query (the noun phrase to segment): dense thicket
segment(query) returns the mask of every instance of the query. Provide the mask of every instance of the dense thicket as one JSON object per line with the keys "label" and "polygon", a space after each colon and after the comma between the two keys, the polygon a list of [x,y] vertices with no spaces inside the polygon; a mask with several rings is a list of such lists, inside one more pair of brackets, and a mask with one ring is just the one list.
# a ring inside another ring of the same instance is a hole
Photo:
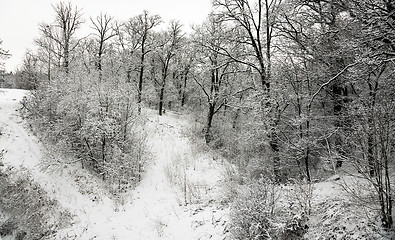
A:
{"label": "dense thicket", "polygon": [[[162,23],[160,17],[146,12],[121,23],[104,14],[92,21],[94,34],[79,40],[73,35],[82,21],[79,10],[70,5],[61,4],[54,7],[56,13],[66,12],[76,28],[68,30],[68,38],[59,38],[64,28],[57,29],[58,24],[41,25],[42,36],[37,41],[39,48],[37,53],[27,55],[21,76],[34,89],[29,107],[30,112],[42,125],[51,138],[71,150],[82,163],[112,182],[138,178],[144,150],[140,115],[142,106],[157,107],[160,116],[167,109],[183,109],[195,114],[201,135],[209,146],[217,149],[238,167],[238,172],[246,181],[244,187],[262,188],[259,193],[247,192],[252,196],[246,209],[239,205],[243,197],[235,200],[237,213],[234,222],[240,230],[240,239],[255,238],[261,234],[279,233],[268,229],[273,227],[268,197],[272,186],[293,180],[307,184],[321,180],[343,169],[370,181],[375,201],[366,204],[378,210],[384,229],[393,228],[392,209],[393,160],[395,143],[394,108],[395,4],[389,0],[351,1],[332,0],[214,0],[212,12],[204,23],[194,27],[190,34],[182,33],[180,24],[174,21],[161,31],[155,28]],[[248,218],[248,208],[256,214],[255,204],[262,200],[269,204],[255,222]],[[299,209],[299,216],[309,215],[309,211]],[[298,235],[303,234],[304,228],[295,230]]]}
{"label": "dense thicket", "polygon": [[20,74],[26,84],[30,84],[32,90],[30,99],[25,104],[28,115],[39,132],[42,132],[45,138],[56,145],[67,155],[71,154],[80,162],[83,168],[87,168],[98,174],[107,184],[111,192],[116,194],[133,185],[139,181],[144,162],[147,158],[145,151],[145,134],[142,130],[144,126],[144,120],[138,113],[135,97],[138,91],[135,84],[124,78],[125,64],[117,57],[124,52],[113,42],[109,43],[110,39],[115,37],[114,20],[106,15],[102,15],[92,22],[94,33],[92,38],[78,39],[73,36],[83,21],[78,9],[69,4],[60,3],[54,7],[57,17],[54,24],[44,24],[39,28],[43,36],[37,40],[39,47],[36,55],[28,54]]}

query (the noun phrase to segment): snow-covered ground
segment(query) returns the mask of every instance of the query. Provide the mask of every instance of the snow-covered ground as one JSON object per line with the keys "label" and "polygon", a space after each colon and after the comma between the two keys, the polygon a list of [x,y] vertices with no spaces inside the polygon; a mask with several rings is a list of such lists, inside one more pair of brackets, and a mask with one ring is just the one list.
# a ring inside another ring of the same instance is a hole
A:
{"label": "snow-covered ground", "polygon": [[66,164],[60,168],[43,168],[43,163],[50,158],[66,158],[66,156],[58,156],[46,150],[46,146],[41,143],[27,128],[18,113],[21,106],[20,102],[27,92],[22,90],[0,89],[0,125],[1,129],[0,144],[0,149],[5,149],[4,164],[29,172],[33,177],[47,192],[50,197],[56,199],[63,208],[69,210],[73,217],[73,221],[70,227],[59,231],[57,235],[57,239],[203,239],[226,239],[227,216],[228,210],[226,206],[221,203],[223,196],[223,174],[225,170],[223,161],[214,160],[210,153],[197,153],[191,142],[180,133],[189,127],[188,121],[169,112],[165,116],[159,117],[153,112],[147,110],[148,146],[153,155],[152,159],[147,166],[141,182],[136,188],[128,193],[122,203],[113,200],[107,197],[101,185],[100,181],[76,164]]}
{"label": "snow-covered ground", "polygon": [[[233,168],[212,151],[204,151],[182,133],[192,130],[192,123],[187,117],[170,112],[161,117],[151,110],[144,110],[143,114],[147,117],[146,131],[148,131],[147,146],[152,155],[146,166],[142,180],[135,189],[131,190],[119,200],[110,199],[99,179],[85,170],[69,156],[62,155],[53,150],[47,150],[52,147],[44,144],[30,132],[28,125],[19,115],[21,108],[20,102],[28,92],[22,90],[0,89],[0,150],[6,150],[3,162],[7,166],[12,166],[23,174],[30,174],[37,183],[45,190],[50,198],[57,200],[62,211],[67,209],[72,217],[71,223],[57,232],[56,239],[96,239],[103,240],[112,239],[116,240],[131,239],[181,239],[185,240],[228,239],[229,208],[227,204],[227,180],[230,176]],[[311,203],[312,211],[308,222],[309,230],[304,237],[308,239],[324,239],[322,235],[334,239],[371,239],[375,228],[370,225],[371,230],[366,230],[367,223],[375,219],[368,220],[363,208],[356,206],[349,196],[342,191],[342,182],[358,181],[354,186],[363,184],[360,180],[340,174],[320,183],[312,184]],[[293,195],[299,193],[292,186],[288,186]],[[0,221],[8,216],[0,211]],[[59,163],[55,166],[48,167],[48,162]],[[307,192],[303,189],[300,193],[302,198]],[[12,240],[9,235],[6,240]]]}

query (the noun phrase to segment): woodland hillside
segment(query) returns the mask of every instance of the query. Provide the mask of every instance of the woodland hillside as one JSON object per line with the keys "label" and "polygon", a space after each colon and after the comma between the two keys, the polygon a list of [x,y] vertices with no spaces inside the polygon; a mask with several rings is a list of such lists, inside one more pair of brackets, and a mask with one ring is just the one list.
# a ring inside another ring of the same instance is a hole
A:
{"label": "woodland hillside", "polygon": [[[395,1],[387,0],[213,0],[211,13],[204,22],[187,32],[177,19],[164,24],[160,16],[146,11],[125,21],[104,13],[97,16],[84,16],[78,6],[63,2],[53,5],[54,20],[39,25],[40,37],[34,40],[38,49],[26,53],[21,69],[15,75],[18,86],[29,91],[26,97],[21,97],[18,111],[26,126],[56,157],[43,158],[40,165],[47,169],[70,165],[105,192],[105,197],[121,206],[128,206],[129,193],[144,192],[144,183],[159,159],[167,161],[157,173],[165,171],[167,181],[176,189],[179,206],[199,206],[213,219],[207,235],[184,235],[189,239],[388,239],[394,236],[393,204],[395,141]],[[0,187],[0,194],[10,196],[0,201],[0,209],[11,216],[24,215],[12,222],[14,230],[20,224],[19,239],[53,239],[65,226],[58,224],[43,227],[33,226],[24,220],[29,214],[9,205],[16,193],[12,189],[26,189],[25,183],[35,179],[35,175],[22,174],[21,179],[15,180],[17,169],[0,168],[0,178],[11,187]],[[157,220],[158,238],[184,239],[169,233],[172,220],[166,223]],[[55,219],[60,222],[72,221],[73,215],[66,206]],[[78,32],[83,25],[90,25],[91,33],[85,37],[79,37]],[[0,235],[9,235],[9,220],[0,225]],[[0,145],[1,156],[7,166],[7,145]],[[209,182],[199,184],[194,171],[201,171],[201,176]],[[0,141],[7,128],[5,116],[0,131]],[[9,52],[0,49],[1,61],[6,61]],[[60,209],[48,197],[45,206]],[[213,168],[212,176],[202,174]],[[219,212],[223,218],[211,217]],[[199,154],[207,154],[200,162]],[[39,215],[37,219],[54,217]],[[196,220],[198,226],[208,226]],[[168,152],[172,146],[178,151]]]}

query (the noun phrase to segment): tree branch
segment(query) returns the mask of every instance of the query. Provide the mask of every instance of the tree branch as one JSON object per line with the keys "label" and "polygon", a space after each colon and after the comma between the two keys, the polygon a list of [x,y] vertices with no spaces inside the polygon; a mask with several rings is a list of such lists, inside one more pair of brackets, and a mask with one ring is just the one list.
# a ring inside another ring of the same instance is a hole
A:
{"label": "tree branch", "polygon": [[308,106],[311,107],[311,105],[315,98],[324,88],[330,84],[346,71],[348,69],[353,66],[357,65],[357,62],[353,62],[355,63],[350,64],[343,68],[343,69],[330,79],[319,87],[319,88],[312,96],[309,102]]}

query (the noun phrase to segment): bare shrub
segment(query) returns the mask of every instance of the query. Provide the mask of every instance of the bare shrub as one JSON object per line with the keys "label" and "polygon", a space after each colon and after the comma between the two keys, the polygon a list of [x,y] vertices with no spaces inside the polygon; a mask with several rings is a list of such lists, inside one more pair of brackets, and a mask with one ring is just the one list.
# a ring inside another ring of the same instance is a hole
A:
{"label": "bare shrub", "polygon": [[231,206],[231,232],[235,239],[275,239],[275,236],[278,236],[281,231],[282,227],[277,218],[281,210],[277,208],[276,200],[280,197],[279,192],[275,186],[270,180],[261,178],[262,179],[250,182],[242,187],[238,195],[238,197]]}
{"label": "bare shrub", "polygon": [[304,236],[308,229],[307,223],[309,219],[311,208],[312,193],[313,189],[312,185],[306,182],[295,182],[287,186],[278,185],[270,180],[261,177],[248,182],[244,185],[241,185],[237,196],[231,205],[231,233],[235,239],[303,239]]}
{"label": "bare shrub", "polygon": [[378,218],[374,219],[370,212],[363,209],[358,206],[356,206],[352,200],[345,198],[336,198],[329,201],[323,202],[316,206],[317,213],[312,215],[309,222],[311,226],[310,230],[305,236],[306,239],[375,239],[391,239],[388,235],[388,233],[383,232],[380,228],[379,224],[380,220]]}
{"label": "bare shrub", "polygon": [[284,206],[286,210],[284,213],[285,226],[281,235],[281,239],[302,239],[309,228],[308,223],[312,210],[313,192],[314,188],[312,183],[305,180],[292,180],[290,185],[284,187]]}

